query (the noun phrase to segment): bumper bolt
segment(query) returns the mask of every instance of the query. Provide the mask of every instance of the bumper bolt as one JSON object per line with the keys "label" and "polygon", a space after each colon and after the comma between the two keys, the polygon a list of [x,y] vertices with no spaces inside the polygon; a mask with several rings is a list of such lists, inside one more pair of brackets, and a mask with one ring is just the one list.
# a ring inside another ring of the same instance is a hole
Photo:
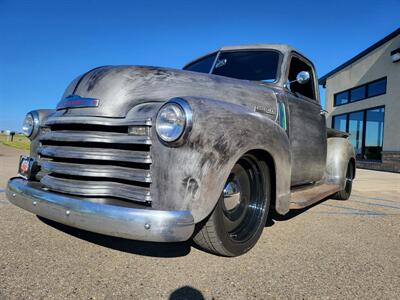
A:
{"label": "bumper bolt", "polygon": [[151,228],[151,225],[148,223],[147,222],[144,226],[145,229],[147,230]]}
{"label": "bumper bolt", "polygon": [[16,197],[16,194],[14,193],[13,192],[12,197]]}
{"label": "bumper bolt", "polygon": [[70,210],[68,210],[65,212],[68,217],[70,214]]}
{"label": "bumper bolt", "polygon": [[35,201],[33,201],[33,205],[36,206],[37,204],[37,202]]}

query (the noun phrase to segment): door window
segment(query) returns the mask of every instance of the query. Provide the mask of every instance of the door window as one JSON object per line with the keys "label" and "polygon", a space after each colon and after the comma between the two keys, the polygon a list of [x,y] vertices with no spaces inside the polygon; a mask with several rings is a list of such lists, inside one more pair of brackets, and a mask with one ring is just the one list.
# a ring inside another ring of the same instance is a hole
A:
{"label": "door window", "polygon": [[[313,68],[308,64],[302,60],[294,56],[291,59],[289,71],[288,80],[290,82],[289,87],[290,91],[294,93],[302,95],[308,98],[316,100],[316,96],[314,82],[315,77],[314,75]],[[305,84],[301,84],[295,81],[298,74],[298,72],[305,71],[309,72],[310,76],[310,80]]]}

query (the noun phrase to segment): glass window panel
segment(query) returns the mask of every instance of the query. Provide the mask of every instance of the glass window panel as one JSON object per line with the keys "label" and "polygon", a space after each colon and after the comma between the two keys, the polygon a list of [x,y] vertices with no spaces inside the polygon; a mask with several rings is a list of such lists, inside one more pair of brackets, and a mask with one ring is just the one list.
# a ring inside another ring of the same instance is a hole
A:
{"label": "glass window panel", "polygon": [[356,112],[352,113],[349,114],[349,132],[350,134],[349,139],[353,146],[355,151],[356,157],[358,159],[362,159],[362,149],[363,127],[363,116],[364,114],[361,110],[360,112]]}
{"label": "glass window panel", "polygon": [[214,74],[233,78],[257,81],[275,82],[279,66],[279,60],[280,54],[275,51],[264,50],[262,51],[245,51],[221,52],[218,58],[218,62],[216,64],[212,73]]}
{"label": "glass window panel", "polygon": [[216,54],[212,54],[202,59],[191,64],[184,69],[186,70],[203,73],[209,73],[215,60]]}
{"label": "glass window panel", "polygon": [[348,103],[349,93],[350,92],[346,91],[335,95],[335,106],[338,105],[344,104]]}
{"label": "glass window panel", "polygon": [[386,92],[386,85],[387,81],[386,78],[381,80],[368,84],[368,97],[371,97],[383,94],[387,93]]}
{"label": "glass window panel", "polygon": [[[299,94],[311,99],[316,99],[315,95],[314,82],[314,72],[312,67],[307,63],[300,59],[296,57],[292,57],[291,59],[289,72],[288,77],[289,82],[289,86],[290,91],[296,94]],[[306,83],[301,84],[296,81],[298,74],[303,71],[307,71],[310,75],[310,80]]]}
{"label": "glass window panel", "polygon": [[351,100],[349,101],[356,101],[364,99],[366,96],[366,86],[360,86],[362,87],[355,88],[351,90],[350,94]]}
{"label": "glass window panel", "polygon": [[333,117],[333,125],[334,129],[336,129],[342,131],[346,131],[347,117],[346,115],[338,115]]}
{"label": "glass window panel", "polygon": [[375,109],[371,109],[367,110],[366,115],[366,124],[365,147],[365,153],[364,158],[370,160],[381,160],[382,158],[381,154],[382,150],[383,142],[384,115],[384,108],[379,108]]}

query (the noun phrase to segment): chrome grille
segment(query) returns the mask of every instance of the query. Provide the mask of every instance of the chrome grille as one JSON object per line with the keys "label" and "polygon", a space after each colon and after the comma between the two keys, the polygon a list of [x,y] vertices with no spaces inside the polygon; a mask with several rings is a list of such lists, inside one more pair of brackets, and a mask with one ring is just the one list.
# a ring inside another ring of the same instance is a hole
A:
{"label": "chrome grille", "polygon": [[[60,117],[49,119],[46,123],[46,130],[40,133],[40,145],[38,149],[39,163],[44,174],[39,181],[47,188],[54,191],[75,195],[90,197],[110,197],[139,202],[151,203],[150,187],[151,181],[151,144],[150,131],[151,119],[130,121],[123,119],[83,117]],[[147,135],[137,136],[128,134],[128,126],[142,126],[146,128]]]}

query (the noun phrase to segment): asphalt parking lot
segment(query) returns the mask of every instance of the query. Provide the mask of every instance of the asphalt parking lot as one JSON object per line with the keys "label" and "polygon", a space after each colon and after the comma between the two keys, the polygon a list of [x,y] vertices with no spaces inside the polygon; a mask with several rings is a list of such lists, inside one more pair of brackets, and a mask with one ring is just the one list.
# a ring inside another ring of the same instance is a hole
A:
{"label": "asphalt parking lot", "polygon": [[26,152],[0,145],[0,299],[64,299],[68,298],[91,299],[176,299],[319,298],[351,298],[398,299],[400,294],[400,174],[358,170],[352,197],[347,201],[327,200],[306,210],[291,213],[287,216],[270,219],[256,247],[245,255],[235,258],[217,257],[194,248],[190,243],[166,244],[147,243],[108,237],[78,230],[43,220],[12,205],[6,200],[4,190],[7,179],[15,174],[19,155]]}

